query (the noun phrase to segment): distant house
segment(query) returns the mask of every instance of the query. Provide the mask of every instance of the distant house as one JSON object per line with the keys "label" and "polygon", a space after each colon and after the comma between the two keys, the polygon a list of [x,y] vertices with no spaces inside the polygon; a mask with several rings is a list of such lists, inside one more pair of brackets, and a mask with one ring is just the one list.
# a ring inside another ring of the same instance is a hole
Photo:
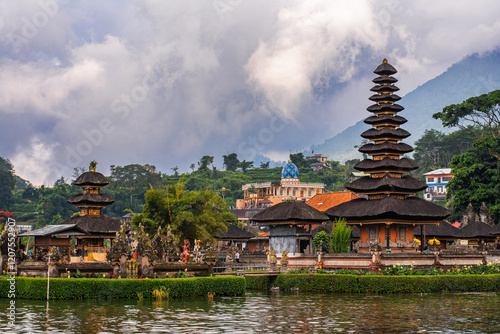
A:
{"label": "distant house", "polygon": [[324,155],[320,154],[313,154],[310,156],[305,156],[306,160],[310,162],[310,167],[314,170],[331,169],[331,167],[327,160],[329,156]]}
{"label": "distant house", "polygon": [[29,232],[33,230],[34,223],[30,222],[26,222],[24,223],[20,222],[16,222],[16,227],[18,232],[20,233]]}
{"label": "distant house", "polygon": [[445,201],[447,192],[447,183],[454,177],[451,173],[451,168],[442,168],[423,174],[426,178],[426,183],[428,187],[424,192],[424,198],[428,201]]}

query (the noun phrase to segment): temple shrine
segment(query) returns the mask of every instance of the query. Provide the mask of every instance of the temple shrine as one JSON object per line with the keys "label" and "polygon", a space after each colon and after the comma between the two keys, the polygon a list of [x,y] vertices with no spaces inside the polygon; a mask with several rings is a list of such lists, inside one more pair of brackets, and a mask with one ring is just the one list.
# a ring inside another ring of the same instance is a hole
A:
{"label": "temple shrine", "polygon": [[[82,189],[82,193],[71,196],[67,201],[76,206],[79,210],[79,214],[70,218],[59,225],[50,225],[34,231],[20,235],[21,237],[34,236],[35,258],[37,258],[36,249],[46,249],[55,246],[60,248],[64,260],[72,262],[80,262],[82,257],[84,262],[91,261],[106,261],[105,245],[104,240],[114,238],[119,231],[121,226],[119,222],[102,214],[106,207],[114,202],[113,197],[101,192],[102,188],[110,183],[104,175],[96,171],[96,162],[91,162],[89,171],[82,174],[73,183]],[[74,248],[76,254],[71,254],[70,249]],[[74,239],[74,244],[71,243],[71,239]]]}
{"label": "temple shrine", "polygon": [[373,127],[360,135],[371,142],[360,147],[358,151],[369,156],[354,166],[355,169],[369,175],[356,179],[345,187],[364,198],[355,199],[329,209],[325,213],[332,219],[344,217],[348,224],[360,226],[361,238],[353,247],[359,251],[375,250],[396,252],[417,250],[418,245],[414,240],[413,230],[415,226],[439,223],[450,214],[449,210],[414,196],[418,192],[427,188],[426,184],[411,176],[409,172],[418,168],[416,163],[403,155],[414,151],[411,146],[401,141],[410,136],[409,132],[399,127],[408,121],[397,114],[405,108],[395,103],[401,99],[396,93],[399,89],[395,84],[398,80],[392,76],[398,71],[385,60],[373,72],[379,76],[373,80],[376,85],[370,90],[375,93],[369,99],[375,103],[366,109],[373,114],[363,121]]}

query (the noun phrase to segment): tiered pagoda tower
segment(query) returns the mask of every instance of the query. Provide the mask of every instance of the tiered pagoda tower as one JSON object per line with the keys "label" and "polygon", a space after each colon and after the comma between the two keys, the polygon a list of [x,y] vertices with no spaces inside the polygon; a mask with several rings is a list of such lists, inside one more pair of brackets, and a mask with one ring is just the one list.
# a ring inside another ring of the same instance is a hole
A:
{"label": "tiered pagoda tower", "polygon": [[417,164],[403,155],[413,151],[412,147],[401,141],[411,135],[400,126],[408,121],[397,114],[404,109],[401,105],[395,103],[401,99],[397,94],[393,94],[400,89],[393,84],[398,80],[392,76],[398,71],[384,59],[374,72],[379,76],[372,81],[376,84],[370,91],[377,93],[368,98],[376,104],[372,104],[367,110],[374,114],[363,121],[373,127],[360,135],[371,142],[359,148],[359,152],[367,154],[369,158],[365,159],[354,166],[356,170],[361,171],[368,175],[351,182],[346,188],[364,197],[341,204],[326,211],[327,215],[333,219],[342,217],[346,218],[348,224],[359,225],[361,229],[361,239],[354,246],[361,251],[366,251],[371,247],[386,249],[393,251],[415,251],[417,245],[414,241],[413,230],[414,225],[438,224],[451,213],[442,207],[426,201],[415,196],[417,192],[426,189],[426,184],[409,175],[409,172],[418,168]]}
{"label": "tiered pagoda tower", "polygon": [[115,201],[111,196],[101,192],[102,188],[110,183],[104,175],[96,171],[96,164],[95,161],[90,164],[89,172],[86,172],[79,176],[74,183],[82,189],[82,194],[73,195],[67,201],[71,204],[75,205],[79,210],[79,215],[66,220],[63,224],[74,224],[79,228],[88,233],[88,235],[77,236],[78,241],[77,249],[81,249],[84,253],[93,251],[97,252],[101,252],[104,246],[103,241],[107,238],[114,238],[120,230],[121,226],[119,222],[102,214],[104,209]]}

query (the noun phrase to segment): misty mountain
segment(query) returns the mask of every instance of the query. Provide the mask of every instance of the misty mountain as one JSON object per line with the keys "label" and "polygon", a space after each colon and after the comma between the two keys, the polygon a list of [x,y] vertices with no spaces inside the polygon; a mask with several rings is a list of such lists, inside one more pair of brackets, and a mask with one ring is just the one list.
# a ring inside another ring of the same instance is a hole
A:
{"label": "misty mountain", "polygon": [[[398,103],[406,108],[399,114],[409,120],[402,127],[413,135],[404,141],[411,145],[422,136],[426,129],[436,129],[442,131],[449,132],[453,129],[444,129],[439,121],[432,118],[433,114],[440,111],[448,105],[461,103],[468,98],[489,92],[500,88],[500,50],[483,56],[475,54],[468,56],[459,62],[453,65],[442,74],[420,86],[403,97]],[[329,155],[331,159],[342,161],[362,157],[354,146],[360,144],[362,139],[359,135],[370,127],[361,120],[359,122],[333,137],[318,145],[313,145],[310,150],[304,153],[310,154],[313,149],[315,153]],[[371,104],[368,98],[371,94],[367,90],[367,107]],[[366,117],[372,116],[367,110]]]}

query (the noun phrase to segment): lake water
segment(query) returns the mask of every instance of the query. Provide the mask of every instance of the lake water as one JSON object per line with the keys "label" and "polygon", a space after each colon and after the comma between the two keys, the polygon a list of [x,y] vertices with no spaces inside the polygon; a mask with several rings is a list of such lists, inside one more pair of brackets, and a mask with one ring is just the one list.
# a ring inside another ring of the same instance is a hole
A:
{"label": "lake water", "polygon": [[472,333],[500,333],[500,293],[422,294],[390,295],[378,296],[354,294],[330,295],[298,293],[270,292],[248,292],[242,297],[215,297],[213,303],[201,298],[154,302],[150,300],[77,301],[44,301],[16,300],[17,317],[14,329],[7,325],[6,309],[10,300],[0,299],[1,333],[280,333]]}

